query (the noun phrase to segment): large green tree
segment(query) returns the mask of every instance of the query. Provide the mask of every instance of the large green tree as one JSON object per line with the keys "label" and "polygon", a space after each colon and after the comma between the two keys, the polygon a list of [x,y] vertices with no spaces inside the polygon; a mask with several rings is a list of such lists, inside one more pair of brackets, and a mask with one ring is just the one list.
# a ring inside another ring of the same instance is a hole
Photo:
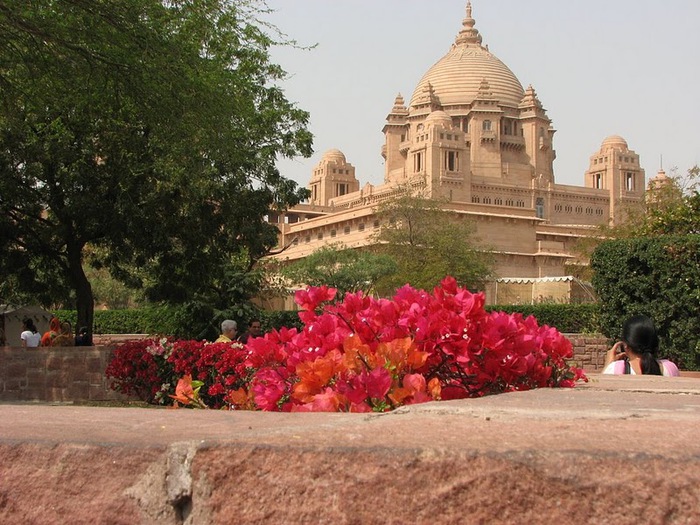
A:
{"label": "large green tree", "polygon": [[361,290],[368,294],[374,293],[377,281],[394,273],[397,268],[396,264],[390,256],[374,253],[367,250],[350,249],[341,243],[325,246],[315,251],[310,255],[285,267],[281,273],[295,282],[315,286],[326,285],[338,289],[337,297],[341,298],[348,292],[354,292]]}
{"label": "large green tree", "polygon": [[487,248],[480,244],[476,236],[474,224],[467,219],[443,208],[440,201],[406,193],[398,198],[382,204],[377,211],[381,224],[380,229],[374,240],[378,251],[391,257],[397,265],[397,271],[380,279],[376,285],[380,294],[391,294],[396,288],[408,283],[415,287],[430,290],[448,275],[453,276],[462,287],[477,288],[492,274],[493,257]]}
{"label": "large green tree", "polygon": [[183,302],[216,285],[212,283],[230,263],[231,255],[245,253],[252,264],[276,243],[276,230],[264,220],[270,208],[294,205],[306,194],[274,168],[277,156],[311,155],[311,136],[306,127],[309,116],[288,101],[276,83],[285,73],[270,61],[268,50],[275,42],[258,20],[265,6],[256,0],[0,0],[0,272],[20,290],[44,302],[72,291],[80,325],[92,326],[93,294],[83,266],[86,246],[96,247],[92,261],[129,285],[146,286],[149,298]]}

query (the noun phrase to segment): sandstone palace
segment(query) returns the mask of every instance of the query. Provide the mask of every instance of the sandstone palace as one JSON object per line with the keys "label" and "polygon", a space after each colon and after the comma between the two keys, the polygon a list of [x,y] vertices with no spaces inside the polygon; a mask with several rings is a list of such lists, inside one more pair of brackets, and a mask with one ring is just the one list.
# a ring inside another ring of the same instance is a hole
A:
{"label": "sandstone palace", "polygon": [[[551,297],[557,300],[571,299],[572,284],[555,289],[551,283],[568,282],[572,267],[587,263],[575,254],[574,246],[578,239],[592,234],[598,225],[618,222],[627,204],[644,199],[646,178],[638,156],[619,135],[603,139],[600,150],[592,153],[582,186],[556,184],[553,170],[555,129],[532,85],[524,89],[511,70],[484,46],[468,2],[462,26],[448,52],[425,73],[407,103],[401,95],[397,96],[383,126],[385,142],[380,151],[386,163],[383,185],[360,184],[353,166],[338,149],[327,151],[310,176],[310,201],[269,219],[280,228],[280,246],[291,246],[275,257],[290,260],[301,259],[325,244],[340,243],[352,248],[366,246],[380,225],[375,213],[378,202],[395,197],[402,188],[411,188],[420,194],[444,201],[444,207],[476,225],[476,235],[496,253],[496,281],[487,287],[487,299],[492,302],[519,301],[527,302],[536,297]],[[530,285],[508,297],[497,296],[500,281],[502,291],[509,282]]]}

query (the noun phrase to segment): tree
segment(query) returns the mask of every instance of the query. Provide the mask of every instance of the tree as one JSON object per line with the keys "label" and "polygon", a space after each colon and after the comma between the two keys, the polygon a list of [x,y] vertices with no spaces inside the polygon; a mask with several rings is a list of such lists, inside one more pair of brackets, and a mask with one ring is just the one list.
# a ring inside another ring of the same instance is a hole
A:
{"label": "tree", "polygon": [[432,289],[447,275],[453,276],[461,286],[473,288],[477,287],[492,273],[493,257],[485,248],[477,246],[474,225],[463,217],[442,208],[440,202],[407,193],[378,207],[378,213],[382,225],[375,239],[379,253],[389,255],[397,264],[398,271],[381,279],[376,286],[381,293],[386,294],[407,283],[417,288]]}
{"label": "tree", "polygon": [[262,30],[257,18],[265,6],[258,1],[208,0],[195,3],[183,0],[35,0],[0,2],[0,271],[41,301],[72,290],[78,312],[78,325],[93,326],[93,294],[83,266],[86,247],[100,248],[91,262],[131,286],[145,287],[148,299],[183,302],[212,287],[212,282],[230,263],[231,253],[247,253],[250,267],[276,243],[276,229],[264,220],[271,207],[282,209],[300,202],[307,192],[281,176],[275,166],[277,156],[311,155],[311,136],[306,127],[309,115],[288,101],[276,83],[285,73],[269,60],[268,48],[276,42]]}
{"label": "tree", "polygon": [[[605,225],[601,226],[597,234],[583,239],[578,243],[577,250],[584,258],[590,259],[599,244],[605,240],[618,239],[631,239],[651,236],[700,234],[700,195],[697,188],[700,183],[700,167],[696,165],[688,170],[685,175],[677,175],[675,168],[671,171],[671,175],[660,184],[647,191],[644,202],[627,208],[624,213],[625,220],[615,226]],[[589,279],[593,276],[585,276]]]}
{"label": "tree", "polygon": [[700,302],[700,235],[663,235],[604,241],[596,248],[591,259],[591,266],[594,272],[593,284],[600,299],[600,326],[604,334],[612,338],[619,337],[623,322],[632,315],[643,314],[653,318],[662,339],[661,349],[663,354],[673,358],[686,369],[700,370],[700,318],[697,313]]}
{"label": "tree", "polygon": [[314,286],[326,285],[338,289],[337,298],[342,299],[347,292],[355,292],[362,289],[366,294],[372,294],[375,290],[376,283],[396,271],[396,265],[392,258],[387,255],[377,254],[364,250],[349,249],[341,243],[325,246],[315,251],[311,255],[284,268],[281,272],[294,282]]}

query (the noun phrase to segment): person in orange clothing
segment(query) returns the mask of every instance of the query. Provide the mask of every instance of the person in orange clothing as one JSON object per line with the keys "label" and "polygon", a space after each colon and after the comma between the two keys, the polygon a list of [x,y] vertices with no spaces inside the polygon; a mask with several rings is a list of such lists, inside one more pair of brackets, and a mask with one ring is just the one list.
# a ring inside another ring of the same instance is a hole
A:
{"label": "person in orange clothing", "polygon": [[61,333],[61,327],[60,320],[55,316],[51,318],[48,331],[44,333],[41,339],[41,346],[52,346],[53,339]]}

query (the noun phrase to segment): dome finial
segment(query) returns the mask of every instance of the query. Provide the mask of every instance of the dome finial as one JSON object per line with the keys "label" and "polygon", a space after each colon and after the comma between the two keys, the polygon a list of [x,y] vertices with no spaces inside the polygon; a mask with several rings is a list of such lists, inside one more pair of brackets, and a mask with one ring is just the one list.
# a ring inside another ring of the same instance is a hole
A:
{"label": "dome finial", "polygon": [[481,45],[482,41],[482,38],[477,29],[475,29],[475,21],[472,17],[472,7],[471,0],[468,0],[466,8],[466,17],[462,22],[463,27],[458,34],[455,41],[455,44],[474,44]]}

